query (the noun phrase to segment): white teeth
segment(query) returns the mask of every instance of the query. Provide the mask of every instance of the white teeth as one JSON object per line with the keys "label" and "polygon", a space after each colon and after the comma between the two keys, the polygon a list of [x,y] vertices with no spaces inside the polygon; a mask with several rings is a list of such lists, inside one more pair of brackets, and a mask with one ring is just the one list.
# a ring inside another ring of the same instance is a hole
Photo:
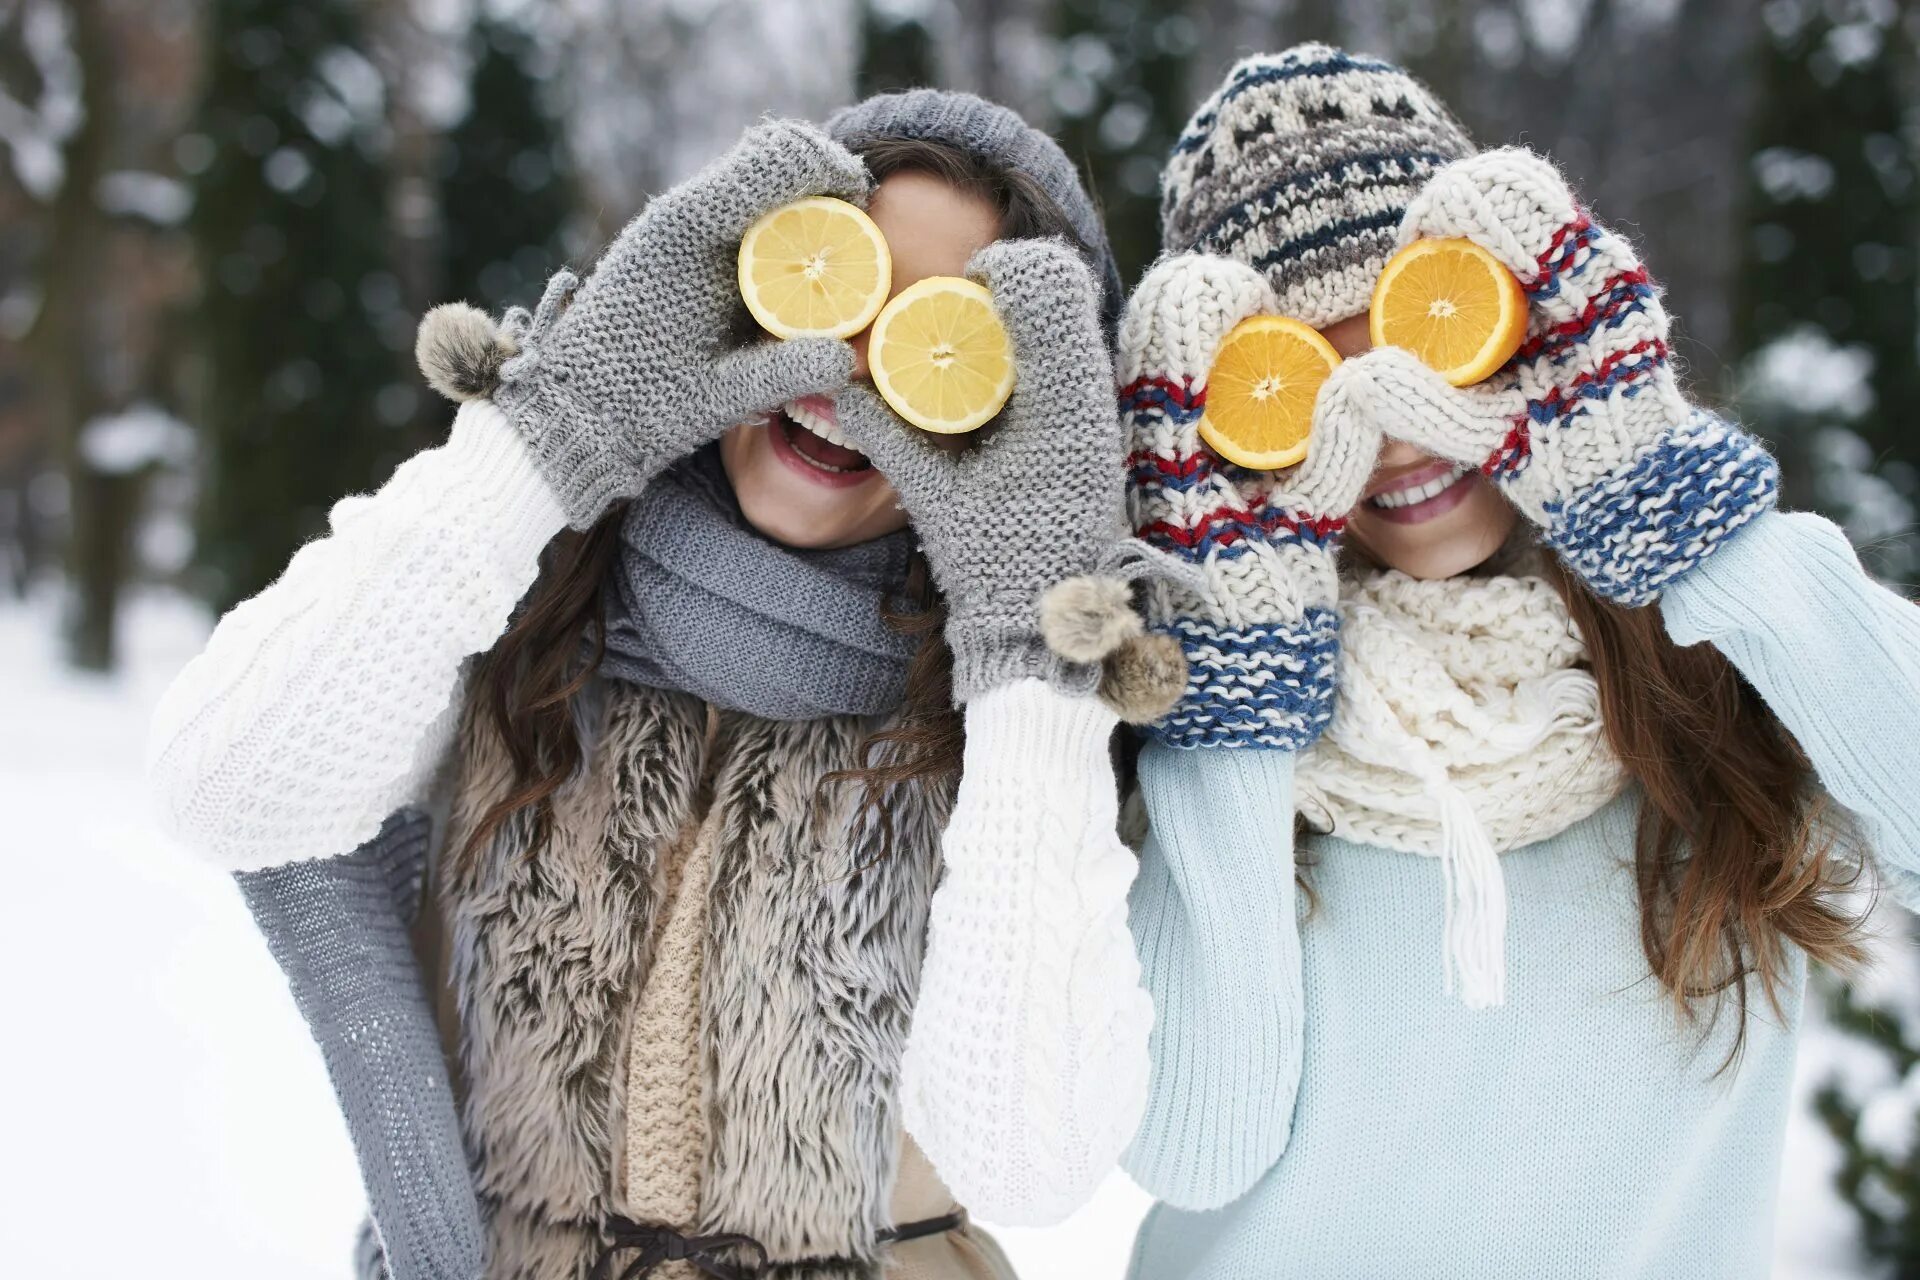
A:
{"label": "white teeth", "polygon": [[1437,496],[1455,484],[1465,473],[1465,467],[1454,467],[1448,473],[1418,486],[1379,494],[1368,500],[1371,505],[1379,508],[1390,509],[1411,506]]}
{"label": "white teeth", "polygon": [[803,406],[797,400],[784,405],[784,412],[798,425],[830,443],[849,449],[857,447],[835,425],[820,415]]}

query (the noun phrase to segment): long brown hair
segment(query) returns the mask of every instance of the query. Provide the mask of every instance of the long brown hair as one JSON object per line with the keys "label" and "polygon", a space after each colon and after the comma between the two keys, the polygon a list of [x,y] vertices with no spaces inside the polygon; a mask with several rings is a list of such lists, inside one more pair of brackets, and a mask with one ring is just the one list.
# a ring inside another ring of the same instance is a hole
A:
{"label": "long brown hair", "polygon": [[[474,684],[480,707],[503,743],[512,765],[514,783],[474,826],[459,854],[472,857],[514,813],[531,806],[536,845],[552,823],[552,796],[581,765],[585,754],[574,723],[573,704],[599,664],[604,648],[605,615],[601,587],[617,558],[625,504],[616,504],[587,532],[564,532],[545,550],[538,579],[499,641],[477,661]],[[896,631],[921,638],[907,669],[903,704],[888,727],[869,736],[861,750],[861,767],[827,776],[827,785],[861,785],[861,807],[874,811],[889,843],[892,835],[886,798],[896,785],[949,783],[959,775],[964,744],[962,721],[951,700],[952,655],[943,638],[946,610],[925,563],[917,556],[898,595],[904,606],[876,598],[876,607]],[[1060,236],[1086,251],[1057,202],[1031,177],[942,142],[888,137],[857,149],[876,183],[896,173],[923,172],[994,206],[1001,238]],[[742,306],[740,329],[750,332]]]}
{"label": "long brown hair", "polygon": [[1562,596],[1582,636],[1599,690],[1604,732],[1612,750],[1643,793],[1634,847],[1641,941],[1649,967],[1684,1017],[1711,1026],[1729,996],[1739,1017],[1726,1062],[1735,1060],[1743,1043],[1753,981],[1776,1016],[1795,946],[1814,961],[1845,970],[1865,958],[1859,937],[1861,912],[1847,910],[1841,898],[1862,870],[1836,854],[1828,806],[1804,750],[1730,661],[1709,643],[1682,647],[1671,641],[1657,607],[1628,609],[1600,598],[1547,556],[1547,576]]}

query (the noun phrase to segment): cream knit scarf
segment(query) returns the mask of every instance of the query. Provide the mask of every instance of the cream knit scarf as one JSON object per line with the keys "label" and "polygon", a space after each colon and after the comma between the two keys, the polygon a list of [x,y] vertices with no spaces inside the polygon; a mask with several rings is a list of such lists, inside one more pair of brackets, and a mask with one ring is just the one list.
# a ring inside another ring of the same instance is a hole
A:
{"label": "cream knit scarf", "polygon": [[1481,1009],[1504,1002],[1506,895],[1498,854],[1556,834],[1597,811],[1620,791],[1625,777],[1601,730],[1597,685],[1584,665],[1585,649],[1555,588],[1538,576],[1500,576],[1422,581],[1389,570],[1343,583],[1339,698],[1326,734],[1298,760],[1296,803],[1311,825],[1343,838],[1440,859],[1446,891],[1444,974],[1449,993],[1458,977],[1461,999]]}

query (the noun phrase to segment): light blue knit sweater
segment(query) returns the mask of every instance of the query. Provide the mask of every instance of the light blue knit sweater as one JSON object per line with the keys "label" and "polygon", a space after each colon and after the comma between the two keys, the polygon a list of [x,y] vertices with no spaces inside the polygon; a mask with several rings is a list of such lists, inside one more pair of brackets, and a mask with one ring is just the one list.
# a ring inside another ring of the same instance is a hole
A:
{"label": "light blue knit sweater", "polygon": [[[1706,1038],[1680,1029],[1642,954],[1631,864],[1638,799],[1631,791],[1560,835],[1502,856],[1509,900],[1507,1004],[1477,1013],[1441,991],[1442,891],[1438,861],[1325,837],[1309,848],[1318,909],[1295,922],[1292,756],[1264,750],[1173,750],[1155,743],[1141,757],[1141,781],[1152,825],[1133,901],[1133,923],[1157,1014],[1150,1110],[1125,1164],[1160,1199],[1136,1240],[1132,1275],[1148,1280],[1188,1277],[1480,1278],[1765,1276],[1804,974],[1797,965],[1783,1024],[1757,998],[1739,1068],[1715,1079],[1732,1031],[1728,1017]],[[1860,817],[1897,896],[1912,904],[1920,870],[1920,610],[1868,580],[1839,530],[1815,516],[1769,513],[1670,589],[1659,607],[1677,644],[1715,643],[1759,690],[1809,753],[1828,792]]]}

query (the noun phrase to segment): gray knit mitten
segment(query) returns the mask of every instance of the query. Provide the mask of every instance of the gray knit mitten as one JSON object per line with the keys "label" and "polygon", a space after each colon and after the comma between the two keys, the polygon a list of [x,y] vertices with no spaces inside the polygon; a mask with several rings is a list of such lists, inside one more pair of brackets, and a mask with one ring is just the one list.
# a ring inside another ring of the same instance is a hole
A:
{"label": "gray knit mitten", "polygon": [[961,704],[996,686],[1030,675],[1077,692],[1092,692],[1099,680],[1098,665],[1070,662],[1051,651],[1041,637],[1038,604],[1047,589],[1071,577],[1093,573],[1125,543],[1123,440],[1112,407],[1112,366],[1099,320],[1099,287],[1081,256],[1058,239],[992,243],[973,257],[967,273],[989,289],[1013,347],[1018,377],[1010,399],[985,440],[956,455],[939,449],[924,433],[903,423],[870,388],[852,385],[836,401],[839,426],[898,490],[950,611],[945,634],[954,654],[954,697]]}
{"label": "gray knit mitten", "polygon": [[803,196],[826,194],[864,202],[871,183],[860,159],[801,122],[774,121],[751,127],[730,151],[684,183],[658,196],[622,231],[583,285],[565,270],[553,277],[530,324],[520,318],[519,354],[503,365],[494,399],[519,427],[575,529],[589,528],[612,502],[638,493],[655,474],[746,418],[804,394],[829,392],[844,384],[852,369],[851,348],[836,339],[761,340],[741,348],[729,340],[738,300],[737,251],[743,234],[759,215]]}

